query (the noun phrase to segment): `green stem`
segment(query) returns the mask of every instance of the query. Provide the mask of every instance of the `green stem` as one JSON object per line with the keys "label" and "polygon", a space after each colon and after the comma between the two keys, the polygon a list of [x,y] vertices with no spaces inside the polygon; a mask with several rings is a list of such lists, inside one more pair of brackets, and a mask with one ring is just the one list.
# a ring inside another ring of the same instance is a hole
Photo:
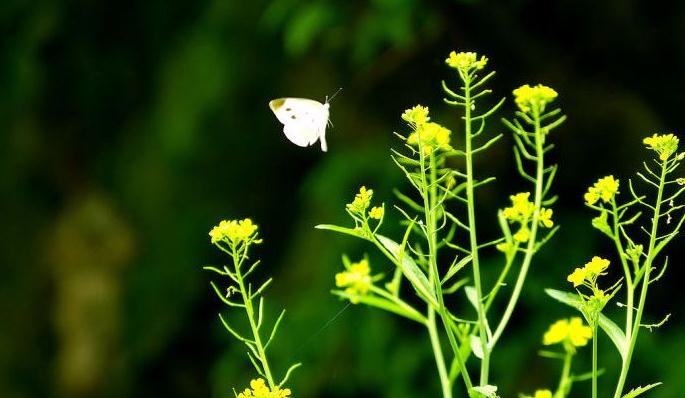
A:
{"label": "green stem", "polygon": [[492,337],[489,348],[492,349],[500,338],[512,315],[523,287],[535,250],[539,220],[540,210],[542,205],[544,180],[544,132],[541,131],[540,124],[540,117],[538,112],[534,110],[536,152],[537,158],[535,185],[535,196],[534,200],[535,210],[533,214],[531,229],[520,271],[513,291],[504,313]]}
{"label": "green stem", "polygon": [[490,292],[487,297],[485,308],[486,314],[489,309],[498,293],[500,288],[504,285],[504,282],[514,261],[516,257],[516,253],[518,250],[518,243],[515,243],[514,254],[506,256],[506,261],[502,271],[495,284]]}
{"label": "green stem", "polygon": [[598,376],[597,371],[597,321],[596,318],[593,322],[592,331],[592,398],[597,398],[597,380]]}
{"label": "green stem", "polygon": [[632,334],[632,330],[634,294],[634,287],[631,273],[620,237],[620,230],[617,207],[615,197],[613,197],[611,201],[612,205],[613,219],[613,239],[624,271],[624,275],[626,282],[626,321],[625,334],[627,340],[631,339]]}
{"label": "green stem", "polygon": [[465,113],[464,117],[465,139],[465,156],[467,181],[466,192],[468,212],[468,224],[469,230],[470,250],[472,258],[473,273],[476,295],[476,308],[478,316],[479,337],[483,353],[480,376],[480,385],[487,385],[489,377],[490,349],[488,348],[487,319],[482,298],[483,297],[480,271],[475,214],[474,176],[473,165],[471,118],[471,95],[470,78],[467,76],[463,79],[464,83],[464,93]]}
{"label": "green stem", "polygon": [[647,253],[647,257],[643,265],[644,269],[644,274],[643,276],[639,302],[632,329],[632,333],[626,354],[623,360],[621,371],[615,392],[614,398],[620,398],[622,394],[629,369],[640,326],[650,281],[650,277],[657,235],[661,204],[667,171],[667,161],[663,161],[656,202],[654,208],[649,246]]}
{"label": "green stem", "polygon": [[[426,216],[426,223],[427,237],[429,249],[429,280],[434,286],[438,303],[438,312],[442,320],[450,344],[456,358],[462,370],[462,376],[468,391],[473,387],[469,376],[465,369],[465,365],[451,325],[451,320],[445,306],[442,291],[441,279],[437,265],[437,226],[436,221],[437,199],[437,164],[434,152],[431,152],[429,156],[429,166],[430,180],[427,179],[427,173],[423,148],[419,146],[421,174],[423,189],[422,195],[424,203],[424,212]],[[437,362],[438,354],[441,359],[441,365],[444,371],[444,363],[443,356],[438,340],[434,346],[434,353]],[[451,388],[449,385],[449,376],[445,380],[441,374],[441,383],[447,380],[450,397],[451,395]],[[429,333],[438,333],[435,331],[431,331],[429,326]],[[429,309],[429,316],[433,311],[433,309]],[[446,387],[443,384],[443,395]],[[435,352],[436,347],[440,350]]]}
{"label": "green stem", "polygon": [[451,385],[445,363],[442,350],[440,343],[435,320],[435,312],[433,308],[429,306],[428,310],[426,326],[428,330],[432,348],[438,371],[441,384],[443,398],[451,398],[452,396]]}
{"label": "green stem", "polygon": [[276,387],[267,359],[265,350],[261,340],[258,327],[255,320],[254,311],[252,300],[245,286],[245,283],[240,269],[243,261],[246,257],[247,248],[244,249],[241,257],[238,252],[234,247],[233,253],[234,253],[233,257],[236,277],[245,306],[245,308],[254,339],[255,345],[264,374],[271,389]]}
{"label": "green stem", "polygon": [[571,365],[573,354],[567,350],[565,355],[564,360],[561,377],[558,385],[557,390],[554,395],[554,398],[565,398],[569,391],[570,375]]}

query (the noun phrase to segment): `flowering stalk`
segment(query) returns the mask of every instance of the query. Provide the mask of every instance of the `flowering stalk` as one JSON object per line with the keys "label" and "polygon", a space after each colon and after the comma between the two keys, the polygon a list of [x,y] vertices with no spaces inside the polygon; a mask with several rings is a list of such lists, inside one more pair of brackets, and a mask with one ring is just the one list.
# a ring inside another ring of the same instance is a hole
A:
{"label": "flowering stalk", "polygon": [[[507,224],[504,223],[506,241],[497,247],[505,253],[506,263],[502,275],[506,274],[519,248],[519,244],[525,244],[524,255],[516,282],[504,312],[494,331],[487,347],[487,351],[491,352],[502,335],[513,313],[523,288],[532,259],[539,249],[556,231],[558,227],[553,228],[542,240],[538,238],[539,226],[552,229],[553,225],[551,218],[552,210],[544,207],[553,203],[557,198],[546,198],[556,172],[556,166],[545,167],[544,155],[553,147],[545,144],[547,134],[566,120],[564,115],[546,124],[546,120],[557,117],[560,113],[559,108],[545,113],[545,107],[555,99],[558,94],[552,89],[542,85],[532,87],[525,85],[514,91],[515,100],[519,108],[517,115],[520,120],[532,127],[533,131],[529,133],[522,123],[516,119],[512,122],[502,120],[513,131],[516,144],[515,152],[518,170],[523,177],[535,185],[533,203],[528,202],[528,193],[512,196],[513,206],[504,210],[502,214],[510,222],[520,222],[520,230],[510,238]],[[535,162],[535,175],[531,176],[525,171],[521,157]],[[503,276],[491,293],[497,293],[498,286],[504,280]],[[494,296],[489,298],[489,302],[494,301]],[[528,153],[531,148],[533,153]]]}
{"label": "flowering stalk", "polygon": [[476,296],[476,309],[478,317],[478,333],[483,353],[481,363],[480,386],[488,385],[490,351],[488,347],[488,333],[489,329],[483,301],[482,281],[480,271],[479,252],[476,229],[475,211],[476,201],[474,193],[473,142],[471,109],[476,105],[471,95],[471,79],[475,76],[475,70],[483,67],[484,63],[475,66],[474,72],[470,72],[473,67],[460,67],[455,56],[452,64],[456,64],[459,75],[463,83],[463,94],[465,149],[464,153],[466,168],[466,193],[470,250],[471,260]]}
{"label": "flowering stalk", "polygon": [[[374,284],[383,276],[372,276],[369,268],[357,269],[344,259],[345,271],[337,275],[335,294],[351,301],[376,307],[425,324],[432,347],[443,397],[452,397],[453,381],[460,375],[470,397],[496,397],[497,386],[488,384],[491,351],[504,329],[514,309],[533,255],[554,234],[551,209],[546,208],[554,199],[546,200],[556,167],[545,168],[542,155],[552,148],[545,145],[545,135],[564,120],[563,115],[550,122],[560,111],[545,112],[544,108],[557,94],[545,86],[530,87],[525,86],[515,92],[520,112],[519,117],[535,129],[530,133],[516,120],[511,125],[516,131],[518,166],[523,175],[536,184],[534,203],[528,200],[529,192],[512,196],[513,206],[498,215],[506,237],[485,243],[478,242],[475,212],[477,187],[492,182],[494,178],[477,179],[474,166],[474,156],[499,141],[501,134],[479,145],[475,141],[484,130],[486,119],[500,107],[503,99],[481,114],[474,114],[477,100],[491,92],[481,87],[495,72],[478,77],[488,60],[473,53],[458,53],[452,52],[445,62],[457,72],[462,84],[460,92],[451,91],[443,81],[447,103],[464,108],[465,147],[457,150],[450,145],[450,130],[430,120],[428,108],[419,105],[405,111],[402,116],[412,131],[407,135],[397,134],[405,143],[409,155],[393,150],[392,157],[420,198],[417,202],[408,195],[397,193],[398,197],[410,210],[395,206],[403,217],[406,229],[402,238],[393,240],[378,233],[384,219],[384,205],[371,207],[372,190],[363,187],[345,209],[354,221],[354,228],[323,224],[316,227],[357,237],[370,242],[395,266],[394,277],[382,289]],[[524,271],[518,276],[515,290],[494,336],[489,326],[487,312],[505,280],[518,252],[524,252]],[[495,245],[506,254],[506,260],[497,282],[486,295],[483,287],[480,263],[480,250]],[[473,285],[464,288],[467,297],[476,310],[477,320],[471,321],[455,316],[446,305],[445,296],[453,294],[466,285],[470,277],[457,277],[467,265],[472,265]],[[399,285],[404,279],[408,281],[417,297],[425,303],[425,311],[419,311],[400,299]],[[466,366],[466,360],[472,351],[481,360],[479,385],[474,385]],[[440,269],[437,254],[446,246],[459,252],[447,269]],[[446,203],[451,200],[466,205],[466,216],[464,221],[446,209]],[[464,156],[466,166],[463,172],[446,167],[446,159],[453,156]],[[519,153],[528,159],[536,161],[536,177],[527,176],[521,165]],[[445,335],[452,351],[449,372],[441,343],[441,334]],[[467,247],[463,247],[454,239],[458,230],[466,231]],[[521,227],[515,235],[508,233],[509,223],[519,223]],[[545,238],[538,239],[538,230],[543,227],[551,229]],[[443,327],[438,329],[438,316]]]}
{"label": "flowering stalk", "polygon": [[[684,190],[682,187],[668,197],[664,198],[665,189],[668,184],[684,185],[683,179],[668,180],[669,175],[677,169],[681,160],[685,157],[684,153],[676,154],[679,142],[678,138],[671,134],[655,135],[645,138],[644,143],[658,155],[660,170],[658,174],[651,171],[645,162],[644,166],[648,174],[637,173],[639,177],[657,190],[656,200],[653,205],[645,203],[644,197],[636,195],[631,183],[630,188],[634,201],[647,208],[652,210],[651,229],[649,233],[649,241],[645,259],[641,267],[638,267],[635,273],[635,280],[638,284],[641,278],[640,296],[634,321],[630,330],[626,330],[626,353],[623,358],[621,371],[614,394],[615,398],[621,397],[635,347],[640,326],[657,327],[664,323],[668,317],[658,324],[654,325],[645,325],[641,324],[648,291],[649,285],[659,279],[665,270],[665,263],[661,272],[655,279],[651,278],[654,260],[662,249],[676,236],[685,219],[685,215],[682,215],[675,228],[665,235],[659,236],[660,219],[667,217],[666,224],[670,223],[673,212],[683,207],[685,205],[674,205],[674,200],[678,198]],[[635,257],[635,252],[626,251],[623,255]],[[671,206],[665,211],[661,208],[665,205]],[[627,289],[634,290],[635,286],[629,285]],[[627,297],[634,295],[632,290]],[[615,236],[615,241],[621,238]],[[628,315],[633,313],[628,311]]]}
{"label": "flowering stalk", "polygon": [[592,336],[592,331],[591,327],[584,325],[581,318],[577,317],[567,319],[562,319],[557,321],[544,333],[542,343],[546,346],[555,346],[560,344],[564,349],[564,353],[548,351],[541,351],[540,354],[546,357],[556,359],[563,359],[563,365],[558,386],[554,394],[549,390],[539,390],[532,396],[523,395],[523,398],[565,398],[569,393],[575,378],[571,374],[571,368],[572,360],[576,353],[578,348],[586,345]]}
{"label": "flowering stalk", "polygon": [[[649,325],[642,324],[642,318],[646,302],[649,285],[659,279],[666,269],[667,261],[657,276],[652,278],[653,264],[659,253],[678,233],[685,219],[685,213],[668,233],[658,235],[664,224],[660,221],[666,217],[666,225],[670,224],[673,214],[685,206],[673,203],[685,191],[684,187],[666,194],[667,188],[676,185],[685,185],[685,179],[669,179],[669,175],[676,170],[685,154],[676,154],[678,147],[678,138],[671,134],[655,135],[642,141],[659,156],[656,162],[660,169],[658,173],[651,170],[647,163],[643,163],[646,173],[638,172],[638,177],[656,190],[655,203],[648,203],[645,195],[637,195],[630,180],[628,185],[633,199],[625,204],[618,204],[619,182],[612,176],[602,177],[583,195],[586,205],[600,214],[592,220],[592,226],[613,240],[624,272],[623,280],[626,286],[626,304],[618,304],[626,307],[625,326],[622,330],[600,311],[621,287],[622,280],[604,291],[597,284],[597,279],[609,265],[609,261],[596,256],[582,268],[576,268],[567,278],[576,288],[581,285],[591,290],[589,295],[578,291],[576,296],[549,289],[547,293],[554,298],[581,311],[592,325],[594,338],[598,327],[605,331],[619,352],[622,362],[621,370],[614,393],[614,398],[621,398],[640,327],[654,328],[661,326],[668,318],[668,314],[660,323]],[[640,219],[642,212],[628,213],[636,206],[644,207],[652,213],[650,230],[640,227],[648,237],[647,250],[633,238],[628,228]],[[597,395],[596,343],[593,341],[592,397]],[[627,395],[634,397],[660,384],[655,383],[633,390]],[[638,285],[641,292],[636,310],[633,305]],[[608,219],[610,214],[612,219],[610,225]]]}
{"label": "flowering stalk", "polygon": [[[261,243],[257,233],[258,227],[249,219],[240,220],[222,221],[210,231],[211,242],[232,258],[232,267],[225,266],[221,268],[213,267],[204,267],[204,269],[217,273],[233,282],[223,293],[215,283],[210,283],[218,297],[229,307],[240,308],[244,309],[250,327],[251,337],[245,337],[231,326],[220,313],[219,317],[224,327],[238,340],[244,343],[248,347],[247,355],[259,375],[266,379],[266,385],[263,379],[256,379],[251,382],[251,388],[245,390],[237,396],[241,398],[256,397],[279,398],[289,397],[291,393],[289,389],[281,388],[287,381],[292,371],[302,364],[296,363],[290,367],[281,381],[277,383],[274,378],[267,356],[266,352],[274,337],[286,310],[283,310],[275,322],[266,341],[261,335],[260,330],[263,324],[263,301],[262,293],[272,282],[271,277],[254,291],[251,284],[247,282],[247,277],[259,266],[259,261],[254,262],[246,270],[246,263],[249,259],[248,252],[251,245]],[[236,293],[240,294],[241,301],[235,301],[231,298]],[[254,304],[255,298],[259,298],[257,311]]]}

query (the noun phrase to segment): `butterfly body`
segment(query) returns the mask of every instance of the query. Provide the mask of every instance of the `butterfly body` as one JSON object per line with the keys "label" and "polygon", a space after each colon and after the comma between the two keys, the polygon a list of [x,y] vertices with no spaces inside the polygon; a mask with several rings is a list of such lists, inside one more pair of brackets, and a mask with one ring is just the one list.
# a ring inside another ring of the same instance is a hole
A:
{"label": "butterfly body", "polygon": [[304,147],[313,145],[319,139],[322,151],[327,151],[327,144],[325,134],[329,116],[329,106],[328,102],[322,103],[314,100],[302,98],[280,98],[269,101],[269,106],[280,122],[284,125],[283,132],[290,141],[299,146]]}

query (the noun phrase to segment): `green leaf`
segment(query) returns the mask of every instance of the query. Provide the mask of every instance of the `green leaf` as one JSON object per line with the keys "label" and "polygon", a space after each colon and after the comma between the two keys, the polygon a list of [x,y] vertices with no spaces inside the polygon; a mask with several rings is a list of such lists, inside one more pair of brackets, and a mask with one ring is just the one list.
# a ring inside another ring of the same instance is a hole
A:
{"label": "green leaf", "polygon": [[342,227],[334,225],[326,224],[315,225],[316,229],[324,230],[328,230],[365,239],[366,239],[361,230],[354,228],[350,228]]}
{"label": "green leaf", "polygon": [[479,337],[475,335],[470,335],[470,343],[471,349],[473,353],[477,358],[482,359],[483,359],[483,351],[481,341]]}
{"label": "green leaf", "polygon": [[412,258],[405,253],[401,253],[401,246],[391,239],[377,234],[376,236],[378,240],[394,257],[396,261],[396,265],[400,267],[404,275],[420,295],[432,305],[437,307],[437,300],[435,296],[434,288],[429,282],[426,276]]}
{"label": "green leaf", "polygon": [[443,278],[441,282],[443,285],[452,277],[464,267],[471,261],[472,257],[471,255],[467,255],[457,262],[452,266],[450,268],[446,274]]}
{"label": "green leaf", "polygon": [[[624,332],[610,319],[603,314],[599,314],[598,324],[600,327],[608,336],[614,344],[622,358],[625,360],[626,352],[626,338]],[[582,312],[582,301],[578,295],[574,293],[571,293],[548,288],[544,290],[549,296],[562,303],[570,306]]]}
{"label": "green leaf", "polygon": [[466,287],[465,288],[465,293],[468,300],[477,312],[478,312],[478,304],[477,293],[474,286],[468,286]]}
{"label": "green leaf", "polygon": [[425,323],[425,319],[417,313],[417,315],[401,307],[389,300],[377,296],[369,295],[360,295],[350,294],[344,291],[335,290],[331,292],[333,294],[349,300],[355,300],[363,304],[381,309],[407,318],[421,323]]}
{"label": "green leaf", "polygon": [[623,396],[622,398],[633,398],[653,388],[662,384],[661,382],[657,382],[643,387],[638,387],[632,390]]}

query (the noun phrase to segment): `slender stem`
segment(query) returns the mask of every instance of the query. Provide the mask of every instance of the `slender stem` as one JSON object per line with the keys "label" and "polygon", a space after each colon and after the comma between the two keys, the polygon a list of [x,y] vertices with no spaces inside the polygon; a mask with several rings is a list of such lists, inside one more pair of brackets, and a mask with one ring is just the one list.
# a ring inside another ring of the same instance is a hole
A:
{"label": "slender stem", "polygon": [[632,329],[632,333],[627,350],[622,366],[621,371],[615,392],[614,398],[619,398],[621,397],[631,362],[633,352],[639,331],[642,316],[646,300],[654,254],[654,250],[656,242],[663,192],[667,171],[667,161],[663,161],[659,183],[656,202],[654,208],[650,237],[649,248],[647,252],[647,257],[643,265],[644,269],[644,274],[643,276],[639,302]]}
{"label": "slender stem", "polygon": [[247,248],[244,248],[242,256],[241,257],[234,248],[233,255],[235,273],[245,306],[246,311],[254,339],[255,345],[264,373],[264,375],[271,389],[276,387],[267,359],[265,350],[261,340],[258,327],[255,320],[254,311],[252,300],[246,288],[241,271],[241,266],[243,261],[246,257]]}
{"label": "slender stem", "polygon": [[632,329],[634,293],[634,286],[631,271],[629,267],[620,236],[620,230],[617,207],[615,197],[612,197],[611,204],[612,204],[613,220],[613,239],[624,271],[624,275],[626,283],[626,322],[625,333],[626,339],[630,340],[632,333]]}
{"label": "slender stem", "polygon": [[[450,318],[445,306],[442,291],[441,279],[437,265],[437,225],[436,221],[437,199],[437,164],[434,152],[431,152],[429,156],[429,170],[426,169],[426,164],[425,154],[422,147],[420,147],[420,163],[422,183],[423,188],[422,193],[424,204],[424,212],[426,216],[426,226],[429,251],[429,280],[434,286],[438,303],[438,312],[440,315],[452,349],[455,356],[462,370],[462,376],[469,392],[472,387],[472,383],[468,374],[452,327]],[[442,358],[442,352],[437,339],[434,346],[434,355],[438,361],[438,355]],[[447,377],[449,392],[451,397],[451,388],[449,385],[449,377]],[[433,309],[429,307],[429,315],[434,313]],[[441,385],[445,380],[440,374]],[[429,327],[429,333],[435,332],[437,337],[437,331],[431,331]],[[436,345],[440,351],[436,353],[435,349]],[[427,178],[427,170],[430,174],[430,179]],[[444,360],[441,359],[442,367],[444,368]]]}
{"label": "slender stem", "polygon": [[515,251],[513,255],[507,255],[505,265],[498,279],[490,292],[487,297],[485,305],[486,314],[489,309],[498,293],[500,288],[502,287],[512,265],[516,257],[516,252],[518,248],[518,243],[515,243]]}
{"label": "slender stem", "polygon": [[445,363],[442,350],[440,343],[435,320],[435,310],[429,306],[428,310],[426,326],[428,330],[431,343],[439,375],[442,391],[443,398],[451,398],[452,396],[451,385]]}
{"label": "slender stem", "polygon": [[426,180],[425,157],[422,152],[421,159],[422,179],[423,177],[424,187],[428,187],[428,192],[424,191],[424,208],[426,216],[426,223],[428,234],[428,246],[430,266],[430,276],[431,276],[438,302],[438,311],[446,332],[452,350],[462,370],[461,374],[467,389],[470,393],[472,386],[471,379],[466,369],[466,366],[457,342],[449,315],[445,306],[445,301],[442,292],[442,286],[438,269],[437,223],[436,218],[438,194],[437,179],[437,164],[434,151],[429,156],[430,178],[429,185],[426,185]]}
{"label": "slender stem", "polygon": [[597,321],[596,318],[593,322],[592,331],[592,398],[597,398],[597,380],[598,376],[597,371]]}
{"label": "slender stem", "polygon": [[536,110],[534,114],[535,130],[535,138],[537,162],[535,184],[535,196],[534,200],[535,208],[531,224],[530,233],[520,271],[513,291],[504,313],[494,333],[490,343],[490,349],[494,348],[495,345],[502,334],[510,319],[521,292],[533,257],[535,253],[535,248],[541,207],[543,198],[544,174],[544,132],[541,131],[539,114]]}
{"label": "slender stem", "polygon": [[573,354],[567,350],[565,355],[564,360],[562,371],[559,383],[557,390],[554,395],[554,398],[564,398],[568,393],[569,388],[568,387],[570,379],[570,375],[571,365]]}
{"label": "slender stem", "polygon": [[483,353],[480,376],[480,385],[488,385],[489,371],[490,351],[488,346],[487,323],[487,319],[482,298],[483,297],[480,270],[475,214],[474,176],[473,165],[471,118],[471,95],[470,78],[465,75],[464,82],[465,113],[464,117],[465,139],[465,154],[467,181],[466,192],[468,212],[468,222],[469,230],[470,250],[472,258],[473,273],[476,295],[476,307],[478,318],[479,337]]}

